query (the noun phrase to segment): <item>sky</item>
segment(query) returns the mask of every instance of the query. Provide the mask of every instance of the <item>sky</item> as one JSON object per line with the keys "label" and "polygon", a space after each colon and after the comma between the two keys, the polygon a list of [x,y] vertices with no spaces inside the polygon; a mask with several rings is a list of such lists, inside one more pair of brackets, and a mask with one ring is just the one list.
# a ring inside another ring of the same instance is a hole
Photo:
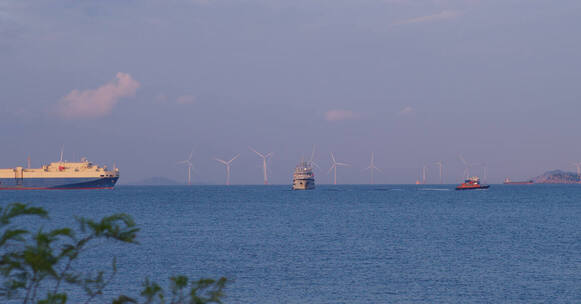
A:
{"label": "sky", "polygon": [[232,163],[232,184],[262,184],[261,159],[248,148],[274,153],[269,162],[269,181],[274,184],[290,184],[294,166],[316,146],[317,183],[329,183],[330,154],[352,166],[338,168],[338,183],[368,183],[370,154],[375,153],[375,165],[383,170],[375,175],[376,183],[415,183],[422,167],[428,166],[428,182],[440,182],[435,162],[444,161],[446,182],[455,183],[462,179],[464,167],[458,155],[473,165],[470,173],[481,175],[486,164],[489,182],[533,177],[551,169],[576,170],[573,163],[581,160],[580,120],[581,108],[581,1],[495,0],[164,0],[58,0],[52,1],[0,0],[0,139],[3,143],[0,167],[7,168],[25,164],[29,154],[34,168],[58,159],[62,145],[69,162],[84,156],[97,163],[118,166],[121,172],[121,184],[157,176],[184,182],[188,171],[178,162],[187,158],[193,148],[194,183],[220,184],[225,182],[225,167],[212,158],[230,159],[240,152],[240,157]]}

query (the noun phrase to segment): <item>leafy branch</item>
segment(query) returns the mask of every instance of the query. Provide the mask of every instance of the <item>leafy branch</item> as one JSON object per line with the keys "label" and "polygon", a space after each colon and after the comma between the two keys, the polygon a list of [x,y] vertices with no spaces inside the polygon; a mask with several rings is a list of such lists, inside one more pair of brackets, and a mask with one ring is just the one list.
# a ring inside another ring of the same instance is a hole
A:
{"label": "leafy branch", "polygon": [[[19,217],[37,217],[45,220],[49,219],[47,211],[39,207],[31,207],[25,204],[14,203],[0,209],[0,292],[0,299],[21,299],[23,304],[31,303],[48,304],[63,304],[68,302],[68,291],[74,288],[82,289],[87,297],[85,303],[90,303],[102,296],[106,287],[112,283],[117,272],[117,260],[113,257],[110,272],[100,271],[93,275],[75,271],[73,266],[85,251],[96,250],[103,240],[127,244],[138,244],[137,239],[138,228],[132,218],[126,214],[115,214],[96,221],[81,217],[76,218],[80,234],[67,227],[46,231],[42,228],[33,234],[26,229],[12,226],[12,221]],[[185,304],[222,303],[227,279],[223,277],[217,280],[211,279],[202,279],[192,282],[185,276],[170,277],[170,304]],[[143,285],[143,290],[140,295],[146,303],[166,304],[164,291],[159,284],[146,279]],[[137,299],[121,294],[112,303],[138,303]]]}

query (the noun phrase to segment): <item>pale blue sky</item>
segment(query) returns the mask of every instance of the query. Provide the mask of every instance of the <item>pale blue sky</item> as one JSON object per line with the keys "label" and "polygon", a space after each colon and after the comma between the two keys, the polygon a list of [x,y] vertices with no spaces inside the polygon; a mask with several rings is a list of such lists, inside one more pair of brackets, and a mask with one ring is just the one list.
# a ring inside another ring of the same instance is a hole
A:
{"label": "pale blue sky", "polygon": [[448,164],[447,181],[456,182],[462,178],[462,166],[457,157],[461,152],[469,162],[488,163],[490,182],[499,182],[507,176],[518,178],[530,177],[555,168],[573,170],[572,162],[581,160],[580,122],[581,106],[581,1],[360,0],[356,1],[203,0],[52,1],[0,0],[0,135],[3,146],[0,168],[23,164],[30,152],[34,166],[56,159],[63,143],[67,160],[86,156],[97,162],[119,165],[124,183],[157,175],[184,181],[185,169],[175,164],[186,157],[194,146],[195,182],[223,183],[225,171],[212,157],[229,158],[240,152],[242,156],[232,164],[232,183],[261,183],[260,159],[247,148],[251,146],[262,152],[275,152],[271,164],[271,183],[289,183],[294,165],[317,144],[318,183],[328,183],[329,152],[334,152],[338,160],[352,164],[351,168],[339,168],[339,183],[367,183],[368,175],[363,170],[375,150],[377,166],[385,170],[375,178],[382,183],[411,183],[417,179],[419,167],[430,164],[429,180],[437,182],[434,161],[443,160]]}

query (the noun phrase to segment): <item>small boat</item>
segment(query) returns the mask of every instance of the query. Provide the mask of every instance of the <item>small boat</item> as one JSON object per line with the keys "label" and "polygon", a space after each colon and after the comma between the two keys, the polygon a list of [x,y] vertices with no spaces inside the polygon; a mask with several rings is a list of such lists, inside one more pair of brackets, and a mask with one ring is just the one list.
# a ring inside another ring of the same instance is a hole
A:
{"label": "small boat", "polygon": [[470,190],[483,189],[487,189],[491,186],[487,185],[482,185],[479,178],[475,176],[476,177],[471,177],[465,180],[465,182],[455,188],[457,190]]}

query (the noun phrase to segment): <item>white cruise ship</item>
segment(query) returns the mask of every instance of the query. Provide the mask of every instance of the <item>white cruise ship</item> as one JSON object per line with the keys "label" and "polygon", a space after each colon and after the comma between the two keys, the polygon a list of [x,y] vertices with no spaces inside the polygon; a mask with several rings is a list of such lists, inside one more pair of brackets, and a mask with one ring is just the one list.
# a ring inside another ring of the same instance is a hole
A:
{"label": "white cruise ship", "polygon": [[314,175],[311,164],[303,161],[296,166],[293,176],[293,181],[292,190],[310,190],[315,188],[315,182]]}

